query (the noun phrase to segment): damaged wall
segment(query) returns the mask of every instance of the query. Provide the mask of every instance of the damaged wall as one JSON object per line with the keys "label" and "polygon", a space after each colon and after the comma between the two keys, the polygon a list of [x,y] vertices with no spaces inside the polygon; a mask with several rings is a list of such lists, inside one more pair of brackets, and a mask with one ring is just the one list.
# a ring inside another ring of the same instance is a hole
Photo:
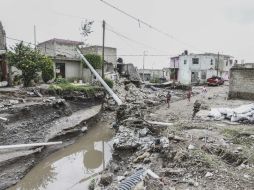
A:
{"label": "damaged wall", "polygon": [[230,71],[230,77],[231,75],[229,82],[229,98],[237,98],[241,99],[254,100],[254,73],[254,68],[232,68]]}

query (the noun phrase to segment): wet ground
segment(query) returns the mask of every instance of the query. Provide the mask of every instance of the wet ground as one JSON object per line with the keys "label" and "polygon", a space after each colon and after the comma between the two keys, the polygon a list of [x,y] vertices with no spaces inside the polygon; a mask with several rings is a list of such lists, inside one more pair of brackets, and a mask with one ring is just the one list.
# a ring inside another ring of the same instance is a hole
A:
{"label": "wet ground", "polygon": [[111,154],[112,146],[110,140],[113,135],[110,125],[105,122],[100,121],[94,125],[96,126],[91,126],[91,127],[86,134],[78,139],[75,143],[52,154],[42,161],[31,170],[18,184],[13,187],[9,188],[9,190],[48,190],[63,189],[82,190],[87,189],[90,182],[97,174],[103,170],[111,158]]}

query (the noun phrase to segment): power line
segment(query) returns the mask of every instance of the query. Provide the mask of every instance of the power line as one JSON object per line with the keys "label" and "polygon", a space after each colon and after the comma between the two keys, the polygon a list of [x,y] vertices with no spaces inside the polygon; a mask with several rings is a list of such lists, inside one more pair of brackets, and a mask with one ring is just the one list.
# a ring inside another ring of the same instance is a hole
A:
{"label": "power line", "polygon": [[[113,33],[121,38],[125,38],[124,39],[132,42],[136,44],[140,45],[144,47],[149,47],[147,48],[153,49],[157,51],[162,51],[158,49],[149,45],[138,41],[130,38],[125,35],[122,34],[114,30],[107,27],[108,26],[109,26],[107,23],[106,28],[107,30]],[[110,27],[112,28],[111,25]]]}
{"label": "power line", "polygon": [[152,29],[157,32],[162,34],[167,37],[174,40],[187,46],[192,47],[196,49],[197,49],[197,48],[187,43],[180,40],[179,40],[172,35],[162,30],[161,30],[154,26],[134,16],[128,13],[113,5],[103,0],[100,0],[101,2],[123,14],[138,22],[140,26],[140,23],[147,26],[148,28]]}

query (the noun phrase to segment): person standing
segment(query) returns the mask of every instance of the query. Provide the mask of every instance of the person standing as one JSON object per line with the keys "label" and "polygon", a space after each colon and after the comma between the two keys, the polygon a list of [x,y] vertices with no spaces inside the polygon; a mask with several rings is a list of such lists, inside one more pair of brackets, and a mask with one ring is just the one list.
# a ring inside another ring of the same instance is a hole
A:
{"label": "person standing", "polygon": [[166,96],[166,101],[168,105],[168,109],[170,107],[171,93],[169,91]]}
{"label": "person standing", "polygon": [[207,88],[204,86],[203,85],[202,92],[202,96],[204,99],[207,93]]}
{"label": "person standing", "polygon": [[189,103],[191,99],[191,97],[192,92],[190,88],[187,93],[187,98]]}

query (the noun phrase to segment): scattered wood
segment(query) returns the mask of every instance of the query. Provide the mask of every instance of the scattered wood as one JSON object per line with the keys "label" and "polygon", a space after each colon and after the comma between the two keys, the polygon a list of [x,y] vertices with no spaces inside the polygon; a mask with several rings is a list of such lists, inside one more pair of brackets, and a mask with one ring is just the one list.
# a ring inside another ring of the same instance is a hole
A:
{"label": "scattered wood", "polygon": [[9,120],[7,118],[1,117],[0,116],[0,120],[5,121],[3,122],[7,122]]}

